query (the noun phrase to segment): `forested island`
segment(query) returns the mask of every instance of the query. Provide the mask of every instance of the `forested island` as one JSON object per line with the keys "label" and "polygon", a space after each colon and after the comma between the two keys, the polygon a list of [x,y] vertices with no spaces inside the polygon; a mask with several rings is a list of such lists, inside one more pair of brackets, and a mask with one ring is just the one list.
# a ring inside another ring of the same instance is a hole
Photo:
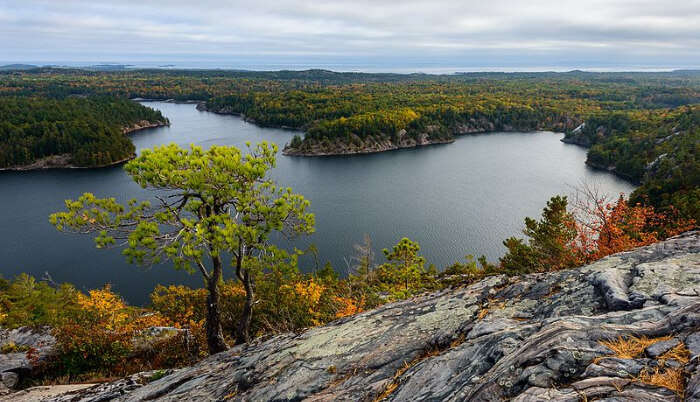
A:
{"label": "forested island", "polygon": [[80,97],[44,98],[33,96],[1,96],[0,101],[0,170],[25,170],[49,168],[88,167],[100,167],[114,165],[135,157],[135,148],[126,134],[140,129],[160,126],[169,124],[167,119],[159,112],[127,99],[103,96]]}

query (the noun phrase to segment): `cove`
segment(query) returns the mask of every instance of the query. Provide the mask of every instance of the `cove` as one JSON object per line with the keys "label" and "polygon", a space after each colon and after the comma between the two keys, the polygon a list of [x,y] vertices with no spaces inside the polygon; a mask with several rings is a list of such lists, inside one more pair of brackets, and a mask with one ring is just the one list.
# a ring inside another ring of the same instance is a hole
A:
{"label": "cove", "polygon": [[[277,165],[272,174],[279,184],[291,187],[311,201],[311,210],[316,216],[316,234],[291,243],[283,242],[280,246],[304,248],[313,243],[319,250],[318,260],[321,265],[329,260],[340,274],[347,270],[346,260],[353,254],[353,244],[361,242],[365,233],[371,236],[378,262],[383,261],[380,249],[390,247],[404,236],[419,242],[426,260],[440,269],[470,254],[487,256],[493,262],[504,253],[503,239],[520,233],[524,216],[538,217],[547,200],[554,194],[571,194],[580,181],[592,182],[609,194],[630,193],[634,186],[606,172],[593,170],[585,165],[586,149],[560,142],[564,134],[536,132],[532,133],[493,133],[458,137],[454,143],[368,155],[314,158],[278,155]],[[131,303],[144,303],[156,283],[201,285],[199,276],[175,271],[165,263],[146,269],[128,264],[118,249],[97,250],[91,237],[58,233],[48,222],[48,215],[63,208],[63,199],[79,197],[83,192],[93,192],[97,197],[113,196],[120,200],[154,197],[155,193],[141,189],[118,167],[92,170],[58,170],[0,173],[0,207],[4,213],[0,225],[0,273],[7,278],[25,272],[40,278],[47,271],[56,282],[71,282],[81,289],[100,287],[108,283]],[[244,147],[246,142],[272,141],[283,147],[294,133],[286,130],[256,127],[238,117],[197,111],[195,105],[160,102],[143,102],[148,106],[161,110],[171,121],[171,126],[140,131],[131,136],[138,150],[172,142],[185,146],[192,143],[206,147],[216,144]],[[305,259],[301,269],[314,269],[313,259]]]}

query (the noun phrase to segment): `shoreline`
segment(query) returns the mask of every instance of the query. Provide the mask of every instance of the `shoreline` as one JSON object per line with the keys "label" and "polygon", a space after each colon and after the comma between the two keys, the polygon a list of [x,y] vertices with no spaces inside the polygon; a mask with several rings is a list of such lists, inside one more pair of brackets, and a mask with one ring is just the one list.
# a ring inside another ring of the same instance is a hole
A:
{"label": "shoreline", "polygon": [[403,146],[397,145],[383,149],[370,149],[348,152],[319,152],[309,151],[311,152],[288,151],[286,147],[281,153],[286,156],[311,157],[346,156],[371,154],[395,151],[405,149],[419,148],[434,145],[450,144],[456,141],[459,137],[475,135],[487,135],[493,133],[525,133],[548,132],[556,134],[565,134],[561,132],[546,130],[519,130],[509,127],[502,130],[477,130],[463,131],[452,133],[453,137],[445,140],[438,140],[410,145]]}
{"label": "shoreline", "polygon": [[[357,156],[375,154],[430,146],[448,144],[455,142],[458,137],[470,135],[482,135],[497,132],[523,132],[523,133],[544,131],[559,134],[564,134],[564,137],[559,140],[563,143],[582,147],[588,150],[591,148],[575,140],[566,137],[566,131],[557,131],[553,129],[523,130],[518,130],[513,127],[504,127],[504,130],[475,129],[463,130],[459,130],[453,133],[453,138],[447,140],[443,140],[421,144],[420,143],[408,146],[394,146],[381,149],[366,149],[347,152],[328,151],[308,152],[302,152],[295,150],[289,151],[286,145],[281,151],[281,154],[285,156],[311,158],[315,157],[324,158],[348,156]],[[255,120],[249,119],[243,114],[225,110],[217,111],[211,110],[206,107],[206,101],[188,101],[184,103],[196,104],[197,111],[213,113],[220,115],[230,115],[239,117],[246,122],[262,128],[273,128],[282,129],[299,132],[304,132],[302,128],[297,128],[281,126],[267,126],[258,124]],[[607,172],[636,186],[640,186],[640,182],[629,176],[618,172],[613,168],[600,166],[590,163],[586,159],[585,164],[593,169]]]}
{"label": "shoreline", "polygon": [[195,100],[178,100],[171,98],[164,99],[152,98],[144,98],[137,97],[128,99],[135,102],[159,102],[179,104],[197,104],[205,101]]}
{"label": "shoreline", "polygon": [[307,157],[309,158],[314,157],[325,157],[348,156],[375,154],[402,150],[407,149],[412,149],[426,147],[434,145],[446,145],[455,142],[456,139],[453,138],[448,140],[438,140],[425,143],[418,143],[411,145],[394,145],[390,147],[379,149],[370,148],[346,152],[308,152],[288,151],[287,148],[282,150],[282,154],[286,156]]}
{"label": "shoreline", "polygon": [[122,133],[126,135],[136,132],[152,128],[156,128],[160,127],[171,126],[169,121],[167,117],[165,121],[161,121],[151,122],[146,120],[142,120],[131,125],[131,126],[121,128]]}
{"label": "shoreline", "polygon": [[106,164],[94,166],[76,166],[69,163],[61,164],[54,164],[57,160],[70,158],[70,154],[54,155],[42,158],[29,165],[17,166],[2,168],[0,168],[0,172],[22,172],[29,171],[52,170],[59,170],[63,169],[70,170],[78,170],[99,169],[117,166],[125,163],[135,158],[136,154],[134,153],[128,157]]}
{"label": "shoreline", "polygon": [[253,119],[248,117],[243,113],[236,112],[228,110],[214,110],[207,108],[206,101],[197,101],[195,102],[182,102],[185,103],[196,103],[196,110],[203,112],[213,113],[219,115],[228,115],[233,116],[240,117],[244,122],[252,124],[258,127],[265,128],[270,128],[279,129],[296,132],[305,132],[303,128],[300,128],[282,125],[266,125],[258,123],[257,121]]}
{"label": "shoreline", "polygon": [[[38,159],[28,165],[15,166],[0,168],[0,172],[16,172],[63,169],[100,169],[118,166],[123,164],[135,158],[137,153],[132,153],[130,156],[105,164],[93,166],[78,166],[71,164],[71,158],[70,154],[65,154],[51,155]],[[153,128],[169,126],[170,122],[166,118],[166,121],[148,122],[144,120],[127,127],[122,127],[121,132],[125,135]]]}
{"label": "shoreline", "polygon": [[[640,186],[642,181],[634,178],[626,174],[617,171],[616,166],[606,166],[602,165],[589,161],[587,156],[585,164],[592,169],[609,173],[619,178],[632,184],[637,187]],[[577,146],[585,149],[589,151],[591,147],[582,142],[570,137],[565,137],[559,140],[566,144]]]}

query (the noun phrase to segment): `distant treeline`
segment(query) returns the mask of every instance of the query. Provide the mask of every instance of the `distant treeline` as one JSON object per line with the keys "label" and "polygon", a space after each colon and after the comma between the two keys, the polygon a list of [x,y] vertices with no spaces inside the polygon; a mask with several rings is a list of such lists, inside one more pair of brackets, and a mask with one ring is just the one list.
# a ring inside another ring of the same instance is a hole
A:
{"label": "distant treeline", "polygon": [[0,98],[0,168],[13,167],[27,165],[47,156],[69,154],[71,165],[85,167],[106,165],[129,158],[135,151],[134,146],[122,130],[144,120],[151,122],[167,122],[160,112],[126,99],[107,97],[70,97],[61,99],[50,98],[6,96]]}

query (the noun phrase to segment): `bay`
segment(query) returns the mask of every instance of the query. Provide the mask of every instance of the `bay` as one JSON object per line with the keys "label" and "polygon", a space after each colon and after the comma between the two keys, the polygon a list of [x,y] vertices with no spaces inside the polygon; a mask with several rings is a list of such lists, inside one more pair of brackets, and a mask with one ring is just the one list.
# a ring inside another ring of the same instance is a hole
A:
{"label": "bay", "polygon": [[[520,233],[524,216],[539,216],[547,200],[555,194],[570,194],[581,181],[594,184],[611,195],[632,192],[633,185],[608,173],[591,169],[585,165],[586,149],[560,142],[564,134],[547,132],[528,133],[493,133],[463,136],[451,144],[361,156],[311,158],[278,156],[277,166],[271,173],[279,184],[291,187],[311,201],[311,210],[316,214],[316,233],[283,246],[304,248],[314,243],[319,251],[318,260],[321,265],[329,260],[339,272],[344,273],[354,244],[362,241],[364,234],[369,234],[381,263],[381,248],[390,247],[404,236],[419,242],[426,260],[441,269],[468,254],[485,255],[493,262],[504,253],[503,239]],[[186,284],[199,287],[201,280],[198,276],[175,271],[167,264],[146,268],[129,265],[118,250],[97,250],[91,237],[59,233],[48,223],[48,214],[63,209],[63,201],[89,191],[98,196],[114,196],[120,200],[152,197],[154,193],[140,188],[118,167],[92,170],[58,170],[0,173],[0,274],[10,278],[24,271],[41,278],[47,271],[56,282],[70,282],[82,289],[100,287],[108,283],[131,303],[145,303],[155,284]],[[197,111],[194,105],[163,102],[143,102],[148,106],[161,110],[171,121],[171,126],[145,130],[133,134],[132,139],[138,150],[172,142],[185,146],[234,145],[240,147],[265,140],[277,143],[281,149],[294,133],[286,130],[256,127],[238,117]],[[301,268],[308,271],[315,268],[314,259],[304,259]]]}

